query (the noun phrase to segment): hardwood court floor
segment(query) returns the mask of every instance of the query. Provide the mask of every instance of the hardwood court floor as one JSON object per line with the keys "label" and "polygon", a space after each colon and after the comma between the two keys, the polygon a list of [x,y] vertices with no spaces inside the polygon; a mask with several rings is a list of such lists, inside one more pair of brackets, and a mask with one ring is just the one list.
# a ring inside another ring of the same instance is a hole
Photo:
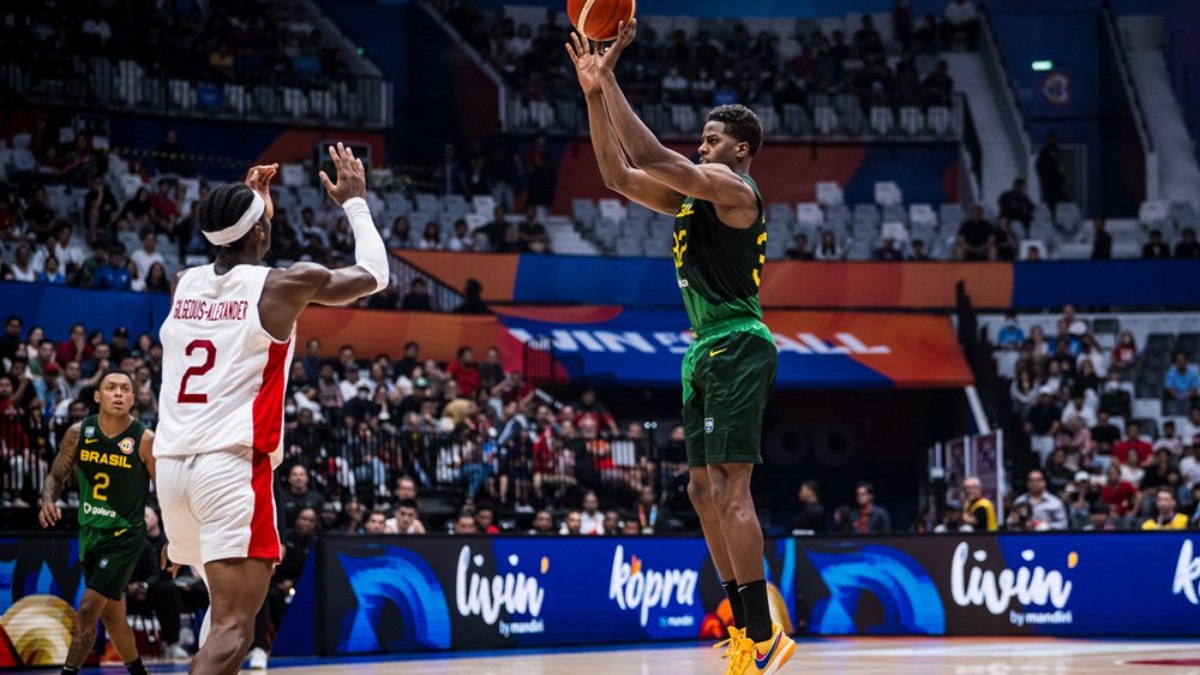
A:
{"label": "hardwood court floor", "polygon": [[[1062,640],[1042,638],[1014,639],[904,639],[872,638],[804,641],[780,675],[820,673],[835,675],[895,675],[913,673],[920,675],[984,675],[1034,673],[1200,675],[1200,642],[1176,641]],[[684,675],[722,672],[723,664],[717,652],[706,646],[680,646],[673,644],[660,649],[642,648],[623,650],[536,653],[396,661],[304,663],[275,662],[269,671],[297,675],[344,673],[354,675]]]}

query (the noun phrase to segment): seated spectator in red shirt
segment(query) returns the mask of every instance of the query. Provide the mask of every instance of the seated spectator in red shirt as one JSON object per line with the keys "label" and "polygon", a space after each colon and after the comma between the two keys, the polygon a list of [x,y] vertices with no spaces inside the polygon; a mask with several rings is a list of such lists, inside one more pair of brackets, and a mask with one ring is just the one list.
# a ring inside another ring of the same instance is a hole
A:
{"label": "seated spectator in red shirt", "polygon": [[464,346],[458,350],[457,360],[448,365],[446,372],[458,385],[460,393],[464,398],[471,398],[480,386],[482,377],[478,364],[474,361],[473,352],[470,347]]}
{"label": "seated spectator in red shirt", "polygon": [[1125,460],[1130,450],[1136,451],[1138,457],[1139,466],[1146,466],[1153,462],[1153,450],[1151,445],[1140,438],[1140,425],[1134,421],[1130,421],[1127,425],[1127,438],[1116,443],[1113,448],[1113,454],[1119,460]]}
{"label": "seated spectator in red shirt", "polygon": [[582,392],[580,401],[577,407],[578,411],[574,419],[576,426],[582,426],[583,419],[589,417],[594,419],[600,432],[609,436],[619,436],[619,430],[615,419],[607,410],[603,403],[598,401],[594,389],[589,388]]}
{"label": "seated spectator in red shirt", "polygon": [[1109,506],[1113,514],[1120,517],[1132,512],[1134,508],[1134,501],[1138,492],[1136,487],[1128,482],[1121,480],[1121,472],[1119,464],[1110,464],[1106,472],[1106,481],[1100,486],[1100,500]]}
{"label": "seated spectator in red shirt", "polygon": [[86,339],[86,330],[83,324],[77,323],[72,326],[69,339],[61,343],[57,348],[55,361],[60,364],[64,364],[72,362],[81,362],[89,360],[93,354],[93,349]]}
{"label": "seated spectator in red shirt", "polygon": [[172,182],[167,179],[161,179],[158,184],[158,191],[150,198],[150,219],[155,225],[158,231],[167,234],[172,234],[175,226],[178,213],[178,207],[174,201],[172,193]]}

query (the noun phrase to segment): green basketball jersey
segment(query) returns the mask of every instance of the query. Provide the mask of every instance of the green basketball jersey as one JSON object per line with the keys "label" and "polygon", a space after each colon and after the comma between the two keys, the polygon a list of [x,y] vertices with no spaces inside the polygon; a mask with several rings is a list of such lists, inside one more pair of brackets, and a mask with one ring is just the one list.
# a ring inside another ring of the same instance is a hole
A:
{"label": "green basketball jersey", "polygon": [[79,523],[80,527],[101,530],[122,530],[144,527],[144,510],[149,489],[149,474],[139,454],[140,441],[146,427],[138,420],[132,420],[128,428],[113,438],[106,437],[101,430],[97,415],[82,420],[79,442],[79,455],[76,467],[80,494]]}
{"label": "green basketball jersey", "polygon": [[686,196],[675,219],[673,253],[677,279],[693,331],[700,333],[718,323],[734,319],[762,319],[762,310],[758,300],[767,236],[761,196],[755,183],[747,174],[740,177],[754,190],[759,208],[759,220],[749,229],[732,228],[721,222],[712,203]]}

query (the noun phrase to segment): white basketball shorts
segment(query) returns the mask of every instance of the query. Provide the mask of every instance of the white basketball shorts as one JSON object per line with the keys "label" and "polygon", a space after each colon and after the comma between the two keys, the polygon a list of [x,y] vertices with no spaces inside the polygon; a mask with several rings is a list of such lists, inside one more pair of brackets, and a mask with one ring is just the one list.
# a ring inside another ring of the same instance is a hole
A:
{"label": "white basketball shorts", "polygon": [[171,560],[180,564],[200,565],[219,560],[237,558],[258,558],[280,562],[281,547],[276,521],[271,456],[246,447],[181,457],[162,457],[156,461],[157,490]]}

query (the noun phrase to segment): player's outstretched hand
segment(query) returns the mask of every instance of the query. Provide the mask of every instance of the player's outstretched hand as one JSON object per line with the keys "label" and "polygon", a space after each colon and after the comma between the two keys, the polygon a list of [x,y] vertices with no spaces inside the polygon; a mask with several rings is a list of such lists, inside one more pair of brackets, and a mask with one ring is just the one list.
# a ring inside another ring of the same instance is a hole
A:
{"label": "player's outstretched hand", "polygon": [[252,167],[247,174],[244,183],[261,196],[265,203],[264,217],[269,221],[273,218],[274,207],[270,192],[270,183],[280,167],[276,163],[268,165],[263,165]]}
{"label": "player's outstretched hand", "polygon": [[363,198],[367,197],[365,168],[362,161],[354,157],[352,151],[340,142],[335,146],[330,146],[328,150],[336,171],[337,183],[333,183],[325,171],[320,171],[320,179],[331,198],[340,205],[344,204],[349,199],[357,197]]}
{"label": "player's outstretched hand", "polygon": [[603,51],[576,31],[571,31],[571,41],[564,45],[570,57],[575,66],[580,85],[585,94],[601,92],[601,82],[599,76],[599,60]]}
{"label": "player's outstretched hand", "polygon": [[56,525],[62,516],[59,507],[54,502],[49,502],[42,500],[38,517],[40,525],[44,528],[50,528]]}
{"label": "player's outstretched hand", "polygon": [[620,22],[617,39],[614,43],[602,52],[599,65],[602,72],[609,74],[613,73],[617,62],[623,50],[635,41],[637,21],[635,17],[628,22]]}

